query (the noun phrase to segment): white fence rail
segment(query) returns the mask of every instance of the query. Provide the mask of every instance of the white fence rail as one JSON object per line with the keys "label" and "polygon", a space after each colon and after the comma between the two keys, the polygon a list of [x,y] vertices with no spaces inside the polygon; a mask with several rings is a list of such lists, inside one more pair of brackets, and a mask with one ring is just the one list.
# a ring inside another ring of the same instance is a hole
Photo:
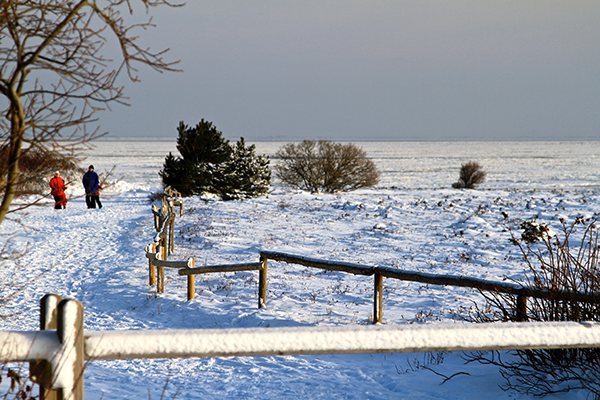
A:
{"label": "white fence rail", "polygon": [[435,324],[423,325],[316,327],[212,329],[185,330],[83,331],[83,306],[77,300],[62,300],[58,295],[45,295],[41,302],[41,332],[0,332],[0,362],[30,361],[35,382],[40,384],[40,398],[50,398],[83,400],[83,380],[84,360],[159,358],[251,356],[267,356],[393,352],[467,351],[486,350],[575,348],[600,347],[600,322],[538,322],[475,324]]}
{"label": "white fence rail", "polygon": [[85,356],[90,359],[118,359],[196,357],[261,356],[369,353],[386,352],[416,352],[571,348],[600,347],[600,324],[567,322],[541,323],[528,322],[524,323],[404,325],[388,326],[380,325],[329,327],[253,328],[186,330],[119,331],[104,332],[85,331]]}

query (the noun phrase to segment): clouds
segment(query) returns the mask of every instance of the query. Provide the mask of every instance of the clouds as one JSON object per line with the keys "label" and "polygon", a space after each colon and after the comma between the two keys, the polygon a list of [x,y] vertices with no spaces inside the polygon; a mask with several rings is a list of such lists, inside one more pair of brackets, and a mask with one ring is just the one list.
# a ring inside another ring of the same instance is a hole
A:
{"label": "clouds", "polygon": [[247,140],[320,138],[343,139],[597,139],[599,122],[600,50],[596,40],[600,35],[600,7],[594,1],[534,1],[530,2],[506,1],[305,1],[215,1],[189,2],[184,8],[155,10],[156,30],[144,33],[144,40],[158,48],[171,47],[171,56],[180,59],[184,73],[159,75],[142,70],[142,83],[126,87],[133,107],[104,114],[100,122],[115,136],[174,136],[179,119],[191,124],[203,118],[211,120],[230,138],[245,136]]}

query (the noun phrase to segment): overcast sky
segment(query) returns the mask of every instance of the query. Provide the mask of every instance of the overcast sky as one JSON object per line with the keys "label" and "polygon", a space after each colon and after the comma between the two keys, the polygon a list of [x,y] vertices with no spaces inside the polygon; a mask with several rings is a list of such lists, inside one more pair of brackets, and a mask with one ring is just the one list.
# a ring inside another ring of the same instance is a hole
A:
{"label": "overcast sky", "polygon": [[331,139],[336,140],[510,140],[522,139],[569,140],[600,140],[600,1],[504,0],[387,0],[270,0],[189,0],[183,8],[153,10],[155,29],[139,33],[145,42],[157,49],[170,48],[169,58],[181,60],[179,66],[184,72],[161,74],[142,68],[140,83],[128,83],[125,89],[132,107],[117,106],[100,116],[101,125],[113,137],[175,137],[179,120],[193,126],[202,118],[211,121],[230,139],[273,140]]}

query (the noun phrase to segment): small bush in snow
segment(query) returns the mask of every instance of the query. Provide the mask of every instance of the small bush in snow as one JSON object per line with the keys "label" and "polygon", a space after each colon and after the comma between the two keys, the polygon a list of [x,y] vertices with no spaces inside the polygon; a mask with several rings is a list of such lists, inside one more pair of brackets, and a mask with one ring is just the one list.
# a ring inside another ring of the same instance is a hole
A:
{"label": "small bush in snow", "polygon": [[527,245],[532,244],[538,241],[548,237],[549,233],[549,227],[545,224],[541,224],[534,220],[535,221],[526,221],[521,223],[520,227],[523,231],[521,238]]}
{"label": "small bush in snow", "polygon": [[452,185],[453,188],[457,188],[474,189],[478,185],[484,182],[486,175],[479,163],[472,161],[466,163],[461,165],[459,180]]}
{"label": "small bush in snow", "polygon": [[305,140],[300,143],[290,143],[285,145],[277,151],[276,156],[281,159],[281,163],[275,167],[275,175],[282,183],[291,187],[316,193],[321,192],[331,193],[339,191],[348,191],[376,185],[379,181],[379,173],[373,161],[367,157],[366,151],[354,144],[345,144],[337,143],[327,140]]}
{"label": "small bush in snow", "polygon": [[271,172],[269,168],[269,161],[266,156],[255,156],[255,145],[247,146],[242,137],[233,148],[211,122],[202,119],[195,127],[190,127],[181,122],[178,128],[177,148],[181,156],[177,157],[169,153],[159,174],[165,187],[170,186],[185,196],[196,195],[207,193],[217,194],[225,200],[240,199],[259,196],[267,193],[270,187]]}

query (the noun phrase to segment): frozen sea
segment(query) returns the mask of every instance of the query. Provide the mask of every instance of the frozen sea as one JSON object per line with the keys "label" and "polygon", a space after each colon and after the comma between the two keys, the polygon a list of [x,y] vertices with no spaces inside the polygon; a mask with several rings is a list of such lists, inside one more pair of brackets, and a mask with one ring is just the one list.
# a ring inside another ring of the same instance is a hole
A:
{"label": "frozen sea", "polygon": [[[600,141],[590,142],[484,142],[463,142],[459,141],[445,142],[397,142],[357,142],[377,164],[381,174],[380,187],[392,187],[415,189],[448,188],[457,178],[461,163],[471,160],[479,162],[487,173],[487,181],[481,188],[528,190],[550,189],[565,190],[600,189]],[[96,141],[94,150],[88,152],[88,162],[95,164],[96,168],[108,169],[116,165],[116,176],[122,176],[125,181],[145,188],[149,187],[158,188],[161,183],[158,174],[166,155],[170,152],[177,154],[175,139],[149,139],[123,140]],[[266,154],[276,165],[275,153],[285,142],[256,142],[256,154]]]}

